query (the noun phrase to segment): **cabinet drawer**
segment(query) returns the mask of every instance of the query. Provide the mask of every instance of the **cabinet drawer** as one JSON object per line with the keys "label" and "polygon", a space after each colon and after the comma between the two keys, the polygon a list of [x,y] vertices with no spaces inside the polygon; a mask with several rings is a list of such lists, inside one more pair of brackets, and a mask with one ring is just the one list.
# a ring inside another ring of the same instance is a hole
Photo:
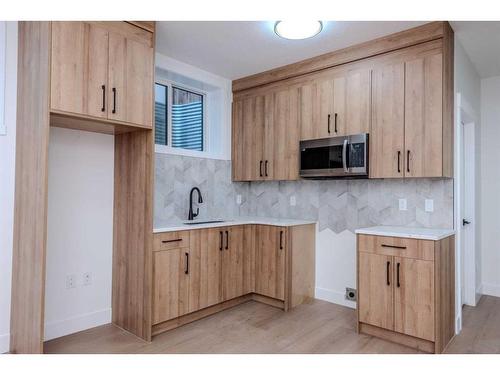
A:
{"label": "cabinet drawer", "polygon": [[384,255],[433,261],[434,259],[434,241],[404,238],[367,235],[359,234],[357,242],[358,244],[358,251],[363,252]]}
{"label": "cabinet drawer", "polygon": [[153,251],[159,251],[177,248],[184,248],[190,246],[190,231],[186,230],[186,231],[159,233],[154,234]]}

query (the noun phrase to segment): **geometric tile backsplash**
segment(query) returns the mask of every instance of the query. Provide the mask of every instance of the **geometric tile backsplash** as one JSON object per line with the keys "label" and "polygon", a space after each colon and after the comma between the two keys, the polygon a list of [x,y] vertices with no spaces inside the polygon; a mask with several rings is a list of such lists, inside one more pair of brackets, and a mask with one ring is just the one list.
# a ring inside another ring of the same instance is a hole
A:
{"label": "geometric tile backsplash", "polygon": [[[186,220],[188,209],[189,190],[194,186],[199,186],[205,202],[200,206],[200,218],[229,218],[237,216],[257,216],[311,219],[319,221],[319,231],[329,227],[336,234],[346,230],[353,231],[357,228],[376,225],[397,225],[442,228],[453,228],[453,179],[419,179],[335,180],[309,180],[272,182],[231,182],[231,161],[188,157],[156,153],[154,219],[155,224],[173,223]],[[434,212],[428,212],[424,210],[425,199],[434,199]],[[407,211],[399,211],[398,198],[407,198]],[[242,197],[241,205],[236,204],[236,197],[239,193]],[[296,206],[290,206],[290,199],[295,196]]]}

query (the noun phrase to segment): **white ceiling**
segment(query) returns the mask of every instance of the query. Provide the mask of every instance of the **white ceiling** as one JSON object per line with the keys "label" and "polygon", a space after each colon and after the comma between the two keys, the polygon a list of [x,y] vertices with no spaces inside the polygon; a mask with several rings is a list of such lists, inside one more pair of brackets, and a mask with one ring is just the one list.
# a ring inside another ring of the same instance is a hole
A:
{"label": "white ceiling", "polygon": [[500,22],[486,21],[453,21],[451,24],[457,38],[461,43],[481,78],[486,78],[500,75]]}
{"label": "white ceiling", "polygon": [[157,39],[156,44],[157,52],[229,79],[236,79],[315,56],[423,24],[426,22],[339,21],[323,21],[324,25],[323,31],[316,37],[304,40],[286,40],[278,37],[273,30],[274,22],[264,21],[166,21],[157,23]]}

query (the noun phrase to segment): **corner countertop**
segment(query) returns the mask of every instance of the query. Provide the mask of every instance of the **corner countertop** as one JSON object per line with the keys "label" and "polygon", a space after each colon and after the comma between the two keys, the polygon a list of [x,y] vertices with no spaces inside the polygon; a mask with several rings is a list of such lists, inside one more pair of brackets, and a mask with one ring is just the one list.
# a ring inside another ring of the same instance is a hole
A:
{"label": "corner countertop", "polygon": [[376,226],[372,227],[356,229],[355,234],[363,234],[379,236],[397,237],[437,241],[453,235],[456,232],[452,229],[443,229],[425,228],[394,226]]}
{"label": "corner countertop", "polygon": [[[183,222],[169,223],[155,223],[153,233],[159,233],[176,231],[223,227],[230,226],[250,224],[269,225],[275,226],[288,227],[312,224],[316,224],[316,221],[312,220],[304,220],[280,218],[258,217],[236,217],[238,218],[226,219],[222,219],[225,221],[212,223],[194,224],[184,224]],[[196,223],[196,220],[192,221]]]}

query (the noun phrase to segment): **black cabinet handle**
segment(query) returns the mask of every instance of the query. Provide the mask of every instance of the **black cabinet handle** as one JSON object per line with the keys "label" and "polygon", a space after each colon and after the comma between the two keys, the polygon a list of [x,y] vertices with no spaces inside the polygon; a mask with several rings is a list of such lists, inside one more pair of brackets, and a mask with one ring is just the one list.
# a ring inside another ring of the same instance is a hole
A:
{"label": "black cabinet handle", "polygon": [[407,150],[407,171],[409,174],[410,170],[410,150]]}
{"label": "black cabinet handle", "polygon": [[112,88],[113,96],[113,107],[112,112],[113,114],[116,113],[116,88],[114,87]]}
{"label": "black cabinet handle", "polygon": [[225,233],[226,235],[226,244],[225,249],[227,250],[229,247],[229,233],[226,229]]}
{"label": "black cabinet handle", "polygon": [[334,132],[337,133],[337,119],[338,115],[336,112],[334,115]]}
{"label": "black cabinet handle", "polygon": [[399,151],[397,152],[398,162],[398,173],[401,173],[400,162],[401,151]]}
{"label": "black cabinet handle", "polygon": [[332,115],[328,114],[328,133],[331,133],[330,126],[330,120],[331,116]]}
{"label": "black cabinet handle", "polygon": [[162,240],[162,243],[168,243],[179,242],[183,240],[180,238],[176,239],[168,240]]}
{"label": "black cabinet handle", "polygon": [[186,263],[185,274],[189,274],[189,253],[186,252],[185,255],[186,259]]}
{"label": "black cabinet handle", "polygon": [[387,261],[386,266],[386,271],[387,285],[390,286],[390,261]]}
{"label": "black cabinet handle", "polygon": [[219,249],[220,250],[222,251],[223,247],[223,232],[221,231],[218,233],[220,234],[220,238]]}
{"label": "black cabinet handle", "polygon": [[266,160],[265,163],[265,176],[268,177],[268,160]]}
{"label": "black cabinet handle", "polygon": [[260,177],[263,177],[262,166],[263,166],[263,162],[261,159],[260,163],[259,170]]}
{"label": "black cabinet handle", "polygon": [[102,106],[101,111],[104,112],[105,112],[105,101],[106,89],[105,85],[103,85],[101,86],[102,90]]}
{"label": "black cabinet handle", "polygon": [[399,289],[400,285],[400,264],[398,261],[397,266],[397,286]]}
{"label": "black cabinet handle", "polygon": [[404,249],[408,248],[406,246],[402,246],[390,245],[382,244],[381,247],[392,248],[400,249]]}
{"label": "black cabinet handle", "polygon": [[279,247],[281,251],[283,248],[283,231],[280,231]]}

